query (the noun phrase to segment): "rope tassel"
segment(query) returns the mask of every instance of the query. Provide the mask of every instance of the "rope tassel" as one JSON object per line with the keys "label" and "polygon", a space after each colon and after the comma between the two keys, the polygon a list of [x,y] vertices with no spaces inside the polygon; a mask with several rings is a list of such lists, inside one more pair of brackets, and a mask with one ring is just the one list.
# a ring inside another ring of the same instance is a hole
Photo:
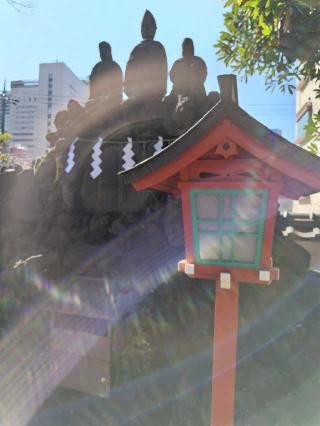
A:
{"label": "rope tassel", "polygon": [[132,138],[127,137],[128,141],[128,142],[123,149],[124,154],[122,157],[123,161],[124,159],[123,167],[122,165],[123,170],[127,170],[130,169],[136,164],[134,160],[133,159],[134,155]]}
{"label": "rope tassel", "polygon": [[67,157],[67,164],[65,168],[65,172],[68,173],[70,173],[73,168],[75,164],[75,160],[74,162],[75,156],[75,145],[79,138],[77,137],[72,143],[69,148],[68,154]]}
{"label": "rope tassel", "polygon": [[101,157],[102,152],[101,148],[103,139],[100,136],[97,143],[93,146],[92,160],[94,160],[91,162],[92,170],[90,174],[90,175],[92,179],[96,179],[102,172],[102,168],[100,166],[102,163]]}
{"label": "rope tassel", "polygon": [[158,136],[158,140],[156,144],[155,142],[154,149],[155,150],[153,155],[155,155],[160,152],[163,148],[163,138],[162,136]]}

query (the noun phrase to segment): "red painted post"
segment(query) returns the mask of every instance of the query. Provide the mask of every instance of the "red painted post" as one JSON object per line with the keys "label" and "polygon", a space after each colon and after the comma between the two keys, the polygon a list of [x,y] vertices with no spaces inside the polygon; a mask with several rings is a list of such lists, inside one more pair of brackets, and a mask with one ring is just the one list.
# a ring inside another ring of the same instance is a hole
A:
{"label": "red painted post", "polygon": [[215,302],[214,329],[213,344],[212,379],[211,423],[211,426],[232,426],[234,422],[235,389],[236,379],[237,346],[238,328],[238,312],[239,290],[239,283],[232,282],[231,290],[221,289],[220,283],[217,279],[216,285]]}

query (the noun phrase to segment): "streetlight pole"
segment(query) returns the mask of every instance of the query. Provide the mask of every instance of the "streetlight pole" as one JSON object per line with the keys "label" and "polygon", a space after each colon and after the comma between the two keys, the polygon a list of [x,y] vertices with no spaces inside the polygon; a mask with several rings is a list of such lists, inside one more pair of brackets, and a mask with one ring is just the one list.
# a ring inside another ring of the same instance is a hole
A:
{"label": "streetlight pole", "polygon": [[3,90],[1,95],[2,101],[1,122],[1,134],[4,134],[5,132],[5,114],[7,97],[6,94],[6,81],[4,81],[4,85]]}

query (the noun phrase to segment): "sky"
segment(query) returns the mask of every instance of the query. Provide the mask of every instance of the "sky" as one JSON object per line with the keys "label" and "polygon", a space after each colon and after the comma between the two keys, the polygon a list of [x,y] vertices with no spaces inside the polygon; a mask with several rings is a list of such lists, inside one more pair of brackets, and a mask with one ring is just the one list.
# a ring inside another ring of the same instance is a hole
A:
{"label": "sky", "polygon": [[[223,2],[219,0],[66,0],[35,0],[33,9],[28,11],[17,11],[4,0],[0,0],[0,47],[1,51],[0,70],[0,85],[6,79],[8,83],[13,80],[36,80],[38,76],[38,67],[40,63],[62,61],[79,77],[87,78],[94,64],[99,61],[98,43],[104,39],[112,45],[113,57],[124,70],[132,48],[141,41],[140,24],[145,10],[149,9],[154,15],[157,21],[158,30],[155,38],[165,46],[168,58],[169,68],[181,55],[181,43],[185,37],[191,37],[194,41],[196,54],[204,59],[208,68],[206,87],[208,91],[218,90],[217,75],[232,72],[217,60],[214,45],[223,27]],[[285,137],[291,141],[295,139],[295,96],[281,93],[276,91],[272,93],[266,91],[263,77],[255,76],[246,84],[238,79],[240,106],[271,129],[280,129]]]}

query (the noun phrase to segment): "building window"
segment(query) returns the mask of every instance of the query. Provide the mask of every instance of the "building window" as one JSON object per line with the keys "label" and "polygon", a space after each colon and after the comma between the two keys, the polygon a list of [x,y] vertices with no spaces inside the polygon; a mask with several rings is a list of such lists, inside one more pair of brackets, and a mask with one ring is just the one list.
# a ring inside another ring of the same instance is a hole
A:
{"label": "building window", "polygon": [[312,107],[308,105],[306,108],[300,115],[297,119],[296,127],[297,129],[297,138],[300,139],[304,139],[306,135],[306,131],[305,127],[309,124],[312,117]]}

